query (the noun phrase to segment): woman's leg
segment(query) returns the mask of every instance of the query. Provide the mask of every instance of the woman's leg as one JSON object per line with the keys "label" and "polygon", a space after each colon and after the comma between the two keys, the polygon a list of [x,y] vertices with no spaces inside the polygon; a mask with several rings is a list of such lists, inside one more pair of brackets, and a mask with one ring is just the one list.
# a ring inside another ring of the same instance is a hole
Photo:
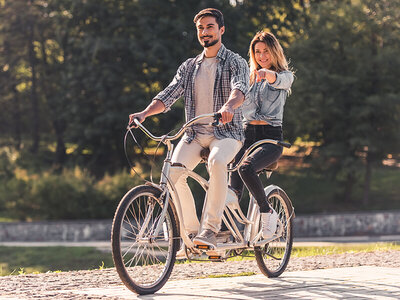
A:
{"label": "woman's leg", "polygon": [[[243,189],[244,185],[242,180],[240,176],[238,171],[236,171],[231,173],[229,181],[229,184],[233,190],[234,190],[237,195],[239,200],[240,200],[243,192]],[[233,165],[236,166],[236,165],[240,160],[244,153],[247,147],[243,146],[236,156]]]}
{"label": "woman's leg", "polygon": [[[245,137],[245,141],[243,146],[239,151],[235,157],[234,166],[238,163],[247,149],[255,142],[257,137],[256,134],[256,127],[254,126],[245,125],[244,128]],[[240,176],[238,171],[237,171],[230,173],[229,185],[231,186],[238,196],[239,201],[240,201],[243,193],[244,184],[241,177]]]}
{"label": "woman's leg", "polygon": [[281,146],[270,144],[264,144],[264,145],[255,150],[246,160],[239,169],[239,173],[243,181],[247,188],[255,198],[260,208],[260,212],[264,213],[270,210],[266,197],[262,183],[257,173],[269,165],[273,163],[278,160],[281,155],[283,150]]}

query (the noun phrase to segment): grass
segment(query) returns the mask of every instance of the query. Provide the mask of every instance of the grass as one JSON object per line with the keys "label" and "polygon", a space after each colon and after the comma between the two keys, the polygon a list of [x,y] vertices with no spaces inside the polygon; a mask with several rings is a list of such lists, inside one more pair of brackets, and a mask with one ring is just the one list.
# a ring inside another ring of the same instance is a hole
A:
{"label": "grass", "polygon": [[113,263],[111,253],[105,253],[91,247],[8,247],[2,246],[0,249],[0,276],[34,273],[80,270],[101,269],[112,267]]}
{"label": "grass", "polygon": [[[291,257],[304,257],[329,255],[349,253],[373,252],[376,251],[388,251],[393,250],[400,251],[400,243],[389,243],[379,242],[377,243],[353,244],[349,243],[345,244],[339,244],[332,246],[301,246],[303,247],[294,246],[292,250]],[[237,256],[228,258],[228,262],[233,261],[254,260],[255,258],[253,253],[249,251],[245,251],[243,254],[247,256]],[[204,261],[195,261],[181,260],[176,263],[192,263],[211,262],[206,260]]]}
{"label": "grass", "polygon": [[[102,252],[92,247],[10,247],[0,246],[0,276],[15,275],[21,275],[33,273],[55,272],[79,270],[101,270],[115,266],[112,260],[111,253]],[[400,251],[400,244],[396,243],[368,243],[366,244],[340,244],[332,246],[328,246],[294,247],[292,251],[292,257],[302,257],[322,255],[330,255],[337,254],[395,250]],[[251,271],[233,275],[229,274],[219,275],[213,277],[250,276]],[[254,257],[239,257],[230,258],[228,261],[236,261],[254,259]]]}
{"label": "grass", "polygon": [[[0,276],[14,275],[35,274],[49,272],[56,272],[80,270],[101,270],[114,266],[111,255],[111,253],[102,252],[92,247],[8,247],[0,246]],[[327,255],[349,253],[395,250],[400,251],[400,244],[396,243],[372,243],[368,244],[340,244],[332,246],[294,247],[292,251],[292,257],[301,257],[321,255]],[[247,276],[254,275],[248,272],[234,275],[227,274],[221,275],[215,275],[215,277]],[[254,257],[244,257],[239,256],[228,259],[228,261],[236,261],[254,259]]]}
{"label": "grass", "polygon": [[0,216],[0,222],[15,222],[19,220],[11,218],[8,217],[4,217]]}
{"label": "grass", "polygon": [[349,253],[371,252],[378,251],[386,251],[395,250],[400,251],[400,244],[396,243],[369,243],[365,244],[340,244],[332,246],[316,247],[294,247],[292,251],[291,257],[302,257],[324,255],[329,255]]}

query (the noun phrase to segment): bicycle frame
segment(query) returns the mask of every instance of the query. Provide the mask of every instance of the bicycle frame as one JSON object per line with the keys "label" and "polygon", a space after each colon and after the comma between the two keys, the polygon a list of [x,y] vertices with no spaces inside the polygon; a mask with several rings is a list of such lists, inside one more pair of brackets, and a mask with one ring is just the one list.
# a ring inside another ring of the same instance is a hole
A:
{"label": "bicycle frame", "polygon": [[[254,197],[250,197],[250,201],[247,216],[245,216],[240,208],[237,197],[229,193],[234,192],[228,190],[228,199],[224,209],[225,215],[222,216],[222,220],[237,242],[236,243],[222,244],[217,243],[217,247],[213,250],[229,250],[245,248],[251,248],[264,245],[275,239],[281,237],[278,235],[268,239],[260,240],[261,236],[259,229],[259,209]],[[199,120],[212,117],[216,118],[218,114],[204,114],[193,119],[184,124],[175,136],[164,136],[158,137],[153,135],[138,121],[134,119],[135,124],[151,139],[164,143],[167,147],[167,153],[163,163],[159,185],[151,183],[162,191],[162,196],[164,205],[159,220],[156,225],[153,236],[157,236],[163,225],[166,212],[171,198],[175,206],[178,219],[181,237],[187,248],[194,248],[195,246],[185,229],[183,221],[183,213],[180,200],[175,188],[169,176],[172,165],[171,159],[174,148],[172,142],[182,136],[186,129],[191,125]],[[254,143],[250,148],[246,150],[243,156],[236,166],[228,169],[228,172],[233,172],[237,170],[242,163],[253,150],[264,143],[270,143],[279,145],[290,148],[290,144],[275,140],[266,139]],[[208,181],[193,171],[188,169],[183,166],[172,166],[175,168],[181,168],[182,173],[198,182],[205,191],[207,197],[208,185]],[[235,222],[235,220],[245,226],[242,234]],[[138,235],[138,240],[142,239],[144,228]],[[202,223],[203,216],[206,203],[204,203],[202,216],[200,224]],[[276,186],[269,186],[268,189],[276,188],[281,189]],[[143,228],[147,227],[146,216]],[[148,212],[147,216],[151,215],[152,212]],[[134,127],[128,127],[129,130]]]}

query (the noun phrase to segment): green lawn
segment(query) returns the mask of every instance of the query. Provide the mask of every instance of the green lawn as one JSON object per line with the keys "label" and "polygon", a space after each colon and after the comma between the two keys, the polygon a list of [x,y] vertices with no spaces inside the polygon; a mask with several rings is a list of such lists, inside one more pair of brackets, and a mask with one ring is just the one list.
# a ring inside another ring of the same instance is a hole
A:
{"label": "green lawn", "polygon": [[2,246],[0,249],[0,275],[3,276],[12,274],[17,275],[20,273],[40,273],[50,271],[60,271],[83,270],[98,269],[102,267],[113,267],[112,257],[110,253],[104,253],[94,248],[88,247],[6,247]]}
{"label": "green lawn", "polygon": [[[36,273],[64,271],[81,270],[89,270],[113,267],[112,257],[110,253],[105,253],[91,247],[8,247],[0,246],[0,276],[24,274],[29,273]],[[320,247],[294,247],[292,253],[292,257],[300,257],[320,255],[328,255],[346,253],[395,250],[400,251],[400,244],[392,243],[371,243],[369,244],[339,244],[334,246]],[[229,260],[255,259],[247,257],[236,257]]]}
{"label": "green lawn", "polygon": [[367,243],[365,244],[340,244],[332,246],[316,247],[295,247],[293,248],[291,257],[302,257],[322,255],[328,255],[348,253],[366,252],[381,251],[395,250],[400,251],[400,244],[396,243]]}

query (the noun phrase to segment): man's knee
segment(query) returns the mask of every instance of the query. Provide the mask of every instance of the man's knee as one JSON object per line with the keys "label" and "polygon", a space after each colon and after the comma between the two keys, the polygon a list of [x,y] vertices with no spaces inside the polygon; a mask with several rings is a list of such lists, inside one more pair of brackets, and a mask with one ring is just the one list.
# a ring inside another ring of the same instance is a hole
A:
{"label": "man's knee", "polygon": [[211,169],[218,168],[226,168],[228,163],[227,163],[225,158],[220,157],[216,156],[209,158],[208,164]]}

